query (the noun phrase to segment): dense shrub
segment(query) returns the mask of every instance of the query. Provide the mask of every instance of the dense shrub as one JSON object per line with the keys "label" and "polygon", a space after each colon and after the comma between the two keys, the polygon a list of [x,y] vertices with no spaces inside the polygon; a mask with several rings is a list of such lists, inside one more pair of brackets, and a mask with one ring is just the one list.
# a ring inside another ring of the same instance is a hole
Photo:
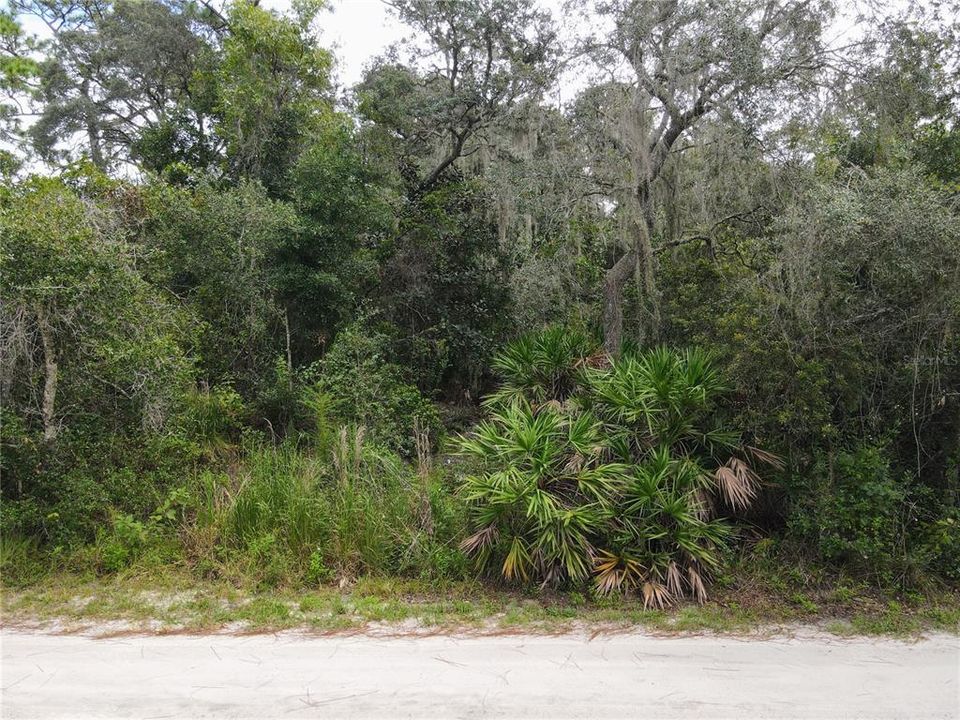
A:
{"label": "dense shrub", "polygon": [[327,354],[316,368],[317,377],[316,388],[329,396],[328,412],[340,422],[363,425],[377,442],[408,455],[413,454],[415,429],[420,428],[435,442],[440,435],[440,421],[436,409],[405,376],[404,370],[390,360],[389,337],[376,331],[364,331],[360,325],[354,325],[341,332]]}
{"label": "dense shrub", "polygon": [[552,329],[536,337],[522,339],[502,353],[495,365],[504,369],[505,385],[493,396],[491,417],[460,443],[460,450],[484,463],[483,472],[467,476],[463,492],[470,505],[471,532],[462,545],[484,567],[497,567],[505,578],[579,584],[591,579],[599,593],[641,589],[646,603],[663,607],[689,594],[703,601],[709,576],[721,564],[723,548],[733,529],[721,516],[750,504],[761,480],[747,459],[777,463],[769,453],[741,445],[739,433],[715,424],[714,403],[724,389],[706,354],[695,350],[679,353],[662,348],[615,360],[591,355],[589,342]]}
{"label": "dense shrub", "polygon": [[316,582],[371,573],[428,575],[462,573],[463,563],[457,557],[454,540],[460,532],[457,509],[450,506],[449,494],[442,491],[435,476],[422,476],[393,453],[369,442],[363,430],[342,428],[326,452],[307,451],[290,441],[278,446],[251,441],[235,477],[202,472],[195,481],[192,525],[185,529],[185,549],[190,563],[211,572],[227,572],[231,564],[267,583]]}
{"label": "dense shrub", "polygon": [[145,520],[164,500],[170,491],[185,481],[200,458],[200,446],[179,435],[147,435],[135,438],[90,434],[68,433],[59,438],[56,456],[36,465],[24,479],[23,494],[3,501],[2,533],[41,538],[49,546],[69,547],[93,541],[100,526],[110,522],[111,513],[130,514],[135,520]]}
{"label": "dense shrub", "polygon": [[881,445],[864,444],[847,451],[821,455],[811,476],[800,478],[792,491],[794,509],[790,519],[790,530],[794,537],[815,550],[818,558],[866,577],[883,586],[912,586],[937,574],[949,579],[958,577],[956,550],[960,545],[956,513],[945,509],[939,500],[905,471],[898,471],[892,464],[889,451]]}

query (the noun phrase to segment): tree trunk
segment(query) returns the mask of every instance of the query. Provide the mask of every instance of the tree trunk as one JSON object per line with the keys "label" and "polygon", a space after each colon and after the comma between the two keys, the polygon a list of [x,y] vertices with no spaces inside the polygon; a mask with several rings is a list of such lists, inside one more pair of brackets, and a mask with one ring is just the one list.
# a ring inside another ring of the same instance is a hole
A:
{"label": "tree trunk", "polygon": [[99,131],[97,126],[95,109],[93,101],[89,93],[89,80],[85,79],[81,85],[81,93],[85,101],[84,108],[84,115],[87,135],[90,148],[91,160],[95,167],[102,171],[106,171],[106,166],[101,147]]}
{"label": "tree trunk", "polygon": [[633,246],[607,271],[604,283],[604,314],[603,319],[604,343],[605,351],[613,357],[619,354],[623,336],[623,287],[635,272],[640,272],[642,282],[640,283],[641,299],[645,317],[641,318],[642,340],[657,340],[659,336],[660,315],[654,268],[654,254],[652,246],[653,218],[652,200],[649,182],[644,182],[638,187],[635,199],[638,206],[632,214],[634,228],[632,234]]}
{"label": "tree trunk", "polygon": [[54,441],[58,433],[58,426],[55,419],[55,403],[58,380],[58,367],[52,330],[44,310],[41,305],[37,310],[37,316],[43,349],[44,359],[44,384],[42,404],[43,437],[45,442],[50,443]]}
{"label": "tree trunk", "polygon": [[644,331],[642,339],[655,342],[659,339],[660,321],[659,301],[655,277],[655,261],[652,243],[654,224],[654,218],[651,181],[641,183],[637,190],[638,214],[637,224],[638,252],[641,265],[643,294],[641,300],[645,313],[641,320]]}
{"label": "tree trunk", "polygon": [[627,251],[606,273],[604,284],[604,310],[603,317],[604,347],[606,352],[613,357],[618,356],[621,348],[623,331],[623,287],[635,270],[637,256],[635,247]]}

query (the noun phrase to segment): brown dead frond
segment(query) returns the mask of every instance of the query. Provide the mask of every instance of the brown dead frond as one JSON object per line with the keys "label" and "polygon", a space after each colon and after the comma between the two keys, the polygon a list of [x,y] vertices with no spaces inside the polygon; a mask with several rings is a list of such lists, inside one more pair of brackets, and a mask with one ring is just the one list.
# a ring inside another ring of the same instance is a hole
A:
{"label": "brown dead frond", "polygon": [[477,552],[484,548],[492,545],[498,534],[496,526],[488,526],[467,537],[461,542],[459,546],[462,551],[469,555]]}
{"label": "brown dead frond", "polygon": [[536,406],[535,411],[538,413],[543,410],[549,410],[553,412],[558,413],[563,411],[563,404],[554,398]]}
{"label": "brown dead frond", "polygon": [[678,567],[673,560],[668,565],[666,577],[666,586],[671,595],[675,597],[679,597],[683,595],[683,577]]}
{"label": "brown dead frond", "polygon": [[599,553],[594,562],[594,579],[597,590],[601,595],[607,595],[615,592],[624,592],[633,588],[644,571],[642,567],[637,561],[629,558],[622,557],[605,550]]}
{"label": "brown dead frond", "polygon": [[652,607],[662,609],[672,604],[675,599],[666,586],[655,580],[650,580],[642,584],[642,590],[644,601],[644,609]]}
{"label": "brown dead frond", "polygon": [[754,446],[747,445],[745,449],[748,455],[757,462],[765,464],[777,470],[783,470],[785,466],[783,459],[778,455],[761,449]]}
{"label": "brown dead frond", "polygon": [[579,359],[576,364],[576,367],[584,367],[594,369],[606,369],[612,367],[612,359],[610,355],[604,351],[600,350],[589,356]]}
{"label": "brown dead frond", "polygon": [[688,579],[692,594],[698,603],[704,603],[707,598],[705,584],[699,572],[692,565],[688,565],[687,570]]}
{"label": "brown dead frond", "polygon": [[565,465],[563,469],[563,474],[574,475],[580,472],[586,464],[586,458],[578,453],[574,453]]}
{"label": "brown dead frond", "polygon": [[702,488],[694,490],[692,508],[695,516],[700,520],[707,520],[715,515],[714,501],[710,493]]}
{"label": "brown dead frond", "polygon": [[735,457],[731,457],[725,465],[718,468],[714,473],[719,491],[728,505],[735,510],[748,507],[756,496],[760,479],[747,463]]}

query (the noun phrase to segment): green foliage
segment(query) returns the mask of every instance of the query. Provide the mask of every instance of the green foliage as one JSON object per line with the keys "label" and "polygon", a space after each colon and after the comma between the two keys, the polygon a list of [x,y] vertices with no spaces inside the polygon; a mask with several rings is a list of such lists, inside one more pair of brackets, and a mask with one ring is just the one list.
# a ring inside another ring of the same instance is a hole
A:
{"label": "green foliage", "polygon": [[414,427],[421,427],[434,445],[439,439],[440,431],[439,416],[430,401],[423,397],[415,385],[406,380],[407,375],[401,367],[391,361],[389,338],[382,333],[366,330],[360,325],[354,325],[342,331],[334,344],[318,366],[316,390],[327,395],[325,411],[343,423],[354,424],[365,427],[376,441],[409,455],[414,452]]}
{"label": "green foliage", "polygon": [[238,2],[230,5],[227,20],[230,31],[223,43],[222,58],[216,73],[218,133],[226,141],[229,168],[236,177],[256,178],[273,191],[282,188],[299,153],[299,146],[320,114],[328,110],[325,93],[329,87],[329,74],[332,63],[330,53],[319,47],[310,33],[310,24],[321,7],[316,3],[310,10],[304,3],[302,16],[295,18],[284,17],[251,3]]}
{"label": "green foliage", "polygon": [[429,528],[423,525],[417,496],[419,484],[411,469],[395,455],[366,441],[363,431],[343,428],[327,452],[308,452],[288,442],[278,447],[261,444],[248,445],[237,478],[204,474],[197,477],[193,502],[194,521],[185,531],[187,561],[218,572],[229,575],[239,565],[241,571],[271,585],[303,580],[315,585],[339,577],[392,573],[433,575],[462,573],[462,564],[450,559],[449,545],[461,528],[441,504],[434,516],[438,519]]}
{"label": "green foliage", "polygon": [[191,309],[201,330],[194,352],[201,360],[201,376],[213,385],[233,380],[241,393],[257,386],[260,375],[270,367],[283,346],[282,314],[277,302],[270,261],[289,235],[299,233],[300,221],[291,205],[269,199],[262,187],[252,182],[227,190],[208,182],[193,188],[176,188],[156,183],[145,192],[145,244],[152,251],[147,276],[154,283],[168,290]]}
{"label": "green foliage", "polygon": [[717,517],[723,508],[735,510],[749,506],[756,493],[760,478],[744,458],[778,464],[769,453],[739,445],[739,433],[712,424],[715,400],[724,390],[707,354],[695,350],[679,353],[662,348],[583,368],[581,363],[590,346],[575,334],[565,340],[557,328],[513,343],[494,361],[506,374],[504,388],[493,398],[491,416],[460,442],[460,451],[483,462],[484,472],[466,477],[463,493],[470,506],[472,533],[462,545],[484,567],[498,567],[505,578],[579,584],[591,579],[598,593],[641,589],[646,603],[663,607],[688,594],[704,600],[708,575],[719,567],[732,527]]}
{"label": "green foliage", "polygon": [[491,364],[492,368],[502,380],[501,386],[484,401],[488,406],[507,404],[512,400],[526,398],[537,404],[553,400],[563,403],[576,389],[578,383],[583,381],[583,375],[587,360],[598,352],[599,345],[580,332],[555,325],[539,333],[526,335],[509,344],[494,357]]}
{"label": "green foliage", "polygon": [[38,447],[35,462],[18,466],[15,474],[4,478],[3,493],[2,532],[25,537],[38,537],[51,547],[67,548],[93,541],[100,526],[107,522],[112,512],[124,513],[139,521],[146,521],[166,499],[170,491],[184,482],[200,459],[201,450],[196,444],[180,436],[151,434],[132,437],[106,433],[95,427],[88,427],[86,435],[71,431],[59,436],[55,454],[46,452],[40,439],[34,440]]}
{"label": "green foliage", "polygon": [[491,198],[480,182],[450,182],[406,203],[399,220],[400,227],[395,239],[384,248],[383,273],[379,301],[384,317],[399,329],[398,355],[403,365],[411,367],[422,390],[435,387],[444,389],[449,397],[461,397],[467,393],[478,394],[491,350],[509,328],[509,299],[504,255],[498,243],[496,227],[490,222]]}
{"label": "green foliage", "polygon": [[924,582],[937,573],[947,578],[956,578],[955,550],[958,540],[955,513],[948,512],[906,473],[897,471],[892,465],[888,448],[872,445],[862,445],[850,451],[820,457],[808,481],[793,491],[797,501],[789,523],[794,537],[807,543],[825,560],[869,578],[882,586],[910,587]]}
{"label": "green foliage", "polygon": [[823,492],[811,492],[805,496],[815,505],[797,521],[799,533],[804,531],[803,522],[814,524],[807,532],[817,538],[819,552],[827,559],[875,574],[889,584],[896,569],[902,569],[906,548],[904,544],[906,524],[909,520],[909,508],[906,502],[907,490],[903,480],[894,476],[888,459],[882,449],[874,447],[861,447],[850,453],[840,453],[832,460],[823,457],[815,468],[813,476],[821,479]]}
{"label": "green foliage", "polygon": [[[587,8],[609,31],[590,56],[604,68],[626,60],[634,82],[594,82],[569,105],[542,102],[560,62],[552,19],[531,0],[392,1],[417,37],[374,61],[353,91],[332,84],[333,57],[315,38],[322,0],[299,0],[285,13],[256,4],[121,0],[92,3],[17,0],[0,15],[0,514],[4,564],[23,579],[62,565],[110,573],[149,563],[182,562],[199,576],[313,584],[375,572],[452,578],[466,571],[455,537],[489,569],[517,578],[643,592],[648,605],[702,596],[736,527],[720,517],[742,514],[778,548],[802,544],[809,560],[891,588],[960,580],[960,252],[957,33],[918,6],[861,29],[864,42],[843,51],[862,70],[834,93],[818,93],[830,3],[723,4],[618,0]],[[485,411],[491,413],[461,445],[475,459],[462,496],[434,461],[445,432],[465,430]],[[774,482],[761,492],[754,464],[778,461],[758,445],[786,459]],[[794,584],[784,597],[801,610],[823,603]],[[507,336],[548,323],[568,323],[518,340],[494,354]],[[278,621],[289,613],[270,603],[249,611]],[[600,330],[623,351],[615,360],[600,351]]]}
{"label": "green foliage", "polygon": [[[67,422],[62,409],[79,406],[87,413],[111,419],[117,429],[130,422],[152,430],[162,427],[175,405],[177,394],[189,381],[192,369],[182,347],[189,335],[186,316],[160,291],[145,281],[138,272],[135,249],[127,234],[119,204],[101,196],[84,197],[68,188],[61,180],[34,178],[0,195],[0,261],[2,265],[3,322],[8,331],[4,355],[5,403],[11,403],[33,428],[43,424],[48,437],[58,431],[53,426]],[[106,184],[108,193],[123,193],[101,176],[80,173],[80,180]],[[44,386],[54,393],[52,407],[45,408],[34,390]]]}
{"label": "green foliage", "polygon": [[147,528],[144,523],[135,520],[132,516],[125,514],[114,514],[111,518],[109,528],[99,531],[96,544],[102,569],[108,572],[116,572],[124,568],[139,556],[147,542]]}
{"label": "green foliage", "polygon": [[247,412],[241,397],[231,386],[225,385],[212,388],[192,389],[183,395],[179,423],[183,432],[190,438],[202,446],[213,450],[227,446],[239,439],[240,434]]}

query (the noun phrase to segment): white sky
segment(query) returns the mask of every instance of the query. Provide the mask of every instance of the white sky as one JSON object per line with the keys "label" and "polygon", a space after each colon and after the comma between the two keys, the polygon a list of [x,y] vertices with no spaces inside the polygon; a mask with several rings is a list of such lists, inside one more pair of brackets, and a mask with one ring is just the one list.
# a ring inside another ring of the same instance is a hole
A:
{"label": "white sky", "polygon": [[[333,50],[337,60],[336,79],[341,87],[349,88],[361,80],[366,65],[390,46],[408,36],[411,30],[403,25],[381,0],[331,0],[332,10],[321,13],[316,23],[321,42],[324,46]],[[570,37],[565,30],[570,31],[563,21],[562,0],[540,0],[540,6],[550,11],[560,30],[561,37]],[[289,9],[291,0],[262,0],[261,6],[283,11]]]}
{"label": "white sky", "polygon": [[[366,64],[392,44],[404,38],[409,30],[388,12],[387,6],[380,0],[335,0],[332,11],[322,13],[317,21],[320,31],[320,38],[323,45],[333,50],[337,59],[337,79],[341,86],[349,87],[359,82]],[[266,0],[261,4],[278,9],[289,8],[289,0]]]}

